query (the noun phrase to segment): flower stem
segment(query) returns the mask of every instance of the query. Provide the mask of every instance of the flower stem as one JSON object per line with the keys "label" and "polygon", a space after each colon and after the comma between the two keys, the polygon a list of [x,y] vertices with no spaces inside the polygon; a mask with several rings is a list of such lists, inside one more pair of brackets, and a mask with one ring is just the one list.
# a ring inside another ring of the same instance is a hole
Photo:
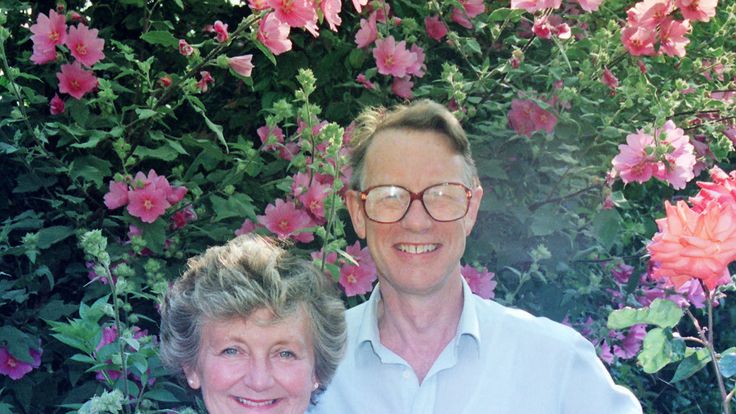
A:
{"label": "flower stem", "polygon": [[[129,401],[130,393],[128,382],[128,376],[127,363],[125,353],[125,345],[123,340],[122,342],[122,327],[120,319],[120,311],[118,303],[117,291],[115,282],[113,278],[109,267],[106,263],[104,266],[108,283],[111,289],[114,311],[114,316],[117,333],[117,339],[121,360],[122,369],[121,378],[123,381],[124,393],[127,401]],[[125,404],[124,409],[126,413],[130,414],[130,408],[129,404]]]}

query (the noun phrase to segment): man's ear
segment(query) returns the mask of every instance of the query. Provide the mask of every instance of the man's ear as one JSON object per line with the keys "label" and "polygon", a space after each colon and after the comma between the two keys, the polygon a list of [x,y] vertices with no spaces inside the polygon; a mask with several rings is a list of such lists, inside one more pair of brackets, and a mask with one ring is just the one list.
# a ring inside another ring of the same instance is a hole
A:
{"label": "man's ear", "polygon": [[354,230],[357,236],[362,239],[365,239],[366,235],[366,231],[365,227],[367,219],[363,211],[363,204],[360,198],[360,192],[353,190],[349,190],[346,194],[346,205],[350,215]]}
{"label": "man's ear", "polygon": [[183,367],[183,370],[187,379],[188,385],[193,389],[199,389],[201,385],[199,374],[198,375],[197,370],[190,367]]}
{"label": "man's ear", "polygon": [[472,190],[472,196],[467,214],[464,218],[466,231],[466,237],[470,234],[473,228],[476,221],[483,194],[483,190],[479,183]]}

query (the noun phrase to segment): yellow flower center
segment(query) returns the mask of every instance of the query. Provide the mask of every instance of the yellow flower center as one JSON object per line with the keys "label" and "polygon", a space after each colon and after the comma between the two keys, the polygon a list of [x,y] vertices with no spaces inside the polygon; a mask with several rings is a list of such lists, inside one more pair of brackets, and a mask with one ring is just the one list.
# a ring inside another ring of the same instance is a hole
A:
{"label": "yellow flower center", "polygon": [[152,209],[153,205],[152,201],[150,200],[145,200],[143,204],[144,208],[147,210],[148,210]]}
{"label": "yellow flower center", "polygon": [[84,44],[81,43],[76,45],[75,49],[77,53],[83,56],[87,54],[87,50]]}
{"label": "yellow flower center", "polygon": [[77,90],[80,89],[80,85],[78,80],[74,79],[70,81],[70,84],[73,90]]}

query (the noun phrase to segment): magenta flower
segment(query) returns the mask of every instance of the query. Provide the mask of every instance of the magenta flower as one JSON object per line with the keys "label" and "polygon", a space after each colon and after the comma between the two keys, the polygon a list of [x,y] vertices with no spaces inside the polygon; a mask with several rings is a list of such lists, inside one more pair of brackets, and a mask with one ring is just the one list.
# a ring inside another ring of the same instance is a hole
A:
{"label": "magenta flower", "polygon": [[494,291],[497,283],[494,279],[495,273],[489,271],[484,266],[480,271],[474,267],[466,264],[461,269],[461,273],[467,282],[473,293],[485,299],[493,299],[495,295]]}
{"label": "magenta flower", "polygon": [[34,369],[40,366],[42,350],[30,348],[29,352],[33,360],[32,363],[23,362],[13,357],[5,346],[1,346],[0,349],[0,374],[8,376],[13,380],[18,380]]}
{"label": "magenta flower", "polygon": [[277,126],[270,128],[266,125],[265,125],[257,129],[257,133],[263,145],[260,149],[268,151],[274,151],[279,149],[283,143],[285,138],[282,130]]}
{"label": "magenta flower", "polygon": [[59,81],[59,92],[66,93],[79,100],[82,96],[91,91],[97,86],[97,79],[92,72],[84,70],[78,61],[71,64],[65,64],[61,65],[61,71],[56,74],[57,78]]}
{"label": "magenta flower", "polygon": [[429,37],[439,42],[446,35],[448,30],[445,24],[440,20],[439,16],[427,16],[424,21],[425,25],[425,29]]}
{"label": "magenta flower", "polygon": [[182,209],[174,213],[171,218],[171,226],[174,230],[182,228],[186,226],[190,222],[195,221],[198,217],[196,212],[190,203]]}
{"label": "magenta flower", "polygon": [[472,21],[468,20],[473,18],[485,11],[485,5],[483,4],[483,0],[459,0],[462,6],[462,9],[457,7],[453,8],[451,15],[451,20],[456,23],[468,29],[473,29]]}
{"label": "magenta flower", "polygon": [[200,71],[201,80],[197,81],[196,85],[200,90],[203,93],[208,91],[209,83],[214,83],[214,79],[208,71]]}
{"label": "magenta flower", "polygon": [[187,43],[184,39],[179,39],[179,53],[184,56],[191,56],[194,51],[193,47]]}
{"label": "magenta flower", "polygon": [[69,33],[66,38],[65,43],[76,60],[89,68],[105,57],[103,52],[104,44],[104,40],[99,38],[97,29],[88,29],[85,25],[80,23],[75,27],[73,26],[69,28]]}
{"label": "magenta flower", "polygon": [[557,122],[557,118],[551,113],[542,108],[535,102],[531,100],[526,100],[512,99],[511,109],[508,114],[509,123],[512,128],[517,134],[531,137],[532,133],[536,131],[545,131],[552,134]]}
{"label": "magenta flower", "polygon": [[54,115],[62,114],[65,110],[65,104],[63,100],[57,95],[59,94],[55,94],[53,98],[50,101],[49,109],[51,114]]}
{"label": "magenta flower", "polygon": [[30,27],[30,31],[34,34],[30,37],[33,43],[34,55],[36,54],[36,50],[43,51],[53,51],[55,56],[55,46],[63,44],[66,37],[66,20],[64,15],[56,13],[54,10],[50,10],[48,16],[40,12],[35,24]]}
{"label": "magenta flower", "polygon": [[307,232],[300,232],[302,229],[313,226],[312,220],[307,212],[297,209],[293,202],[277,199],[274,204],[270,204],[266,207],[264,216],[257,216],[258,222],[280,238],[291,238],[298,241],[307,243],[312,241],[314,237],[313,233]]}
{"label": "magenta flower", "polygon": [[217,41],[221,43],[226,42],[229,38],[228,28],[228,24],[226,24],[219,20],[216,20],[213,26],[213,29],[216,34]]}
{"label": "magenta flower", "polygon": [[47,49],[41,49],[34,47],[32,55],[30,59],[33,63],[39,65],[55,61],[57,57],[57,53],[55,48]]}
{"label": "magenta flower", "polygon": [[651,135],[647,134],[640,130],[635,134],[629,134],[626,139],[627,143],[619,145],[619,153],[612,161],[613,167],[625,184],[634,181],[639,183],[643,183],[649,180],[658,169],[657,161],[653,158],[654,139]]}
{"label": "magenta flower", "polygon": [[324,224],[325,220],[324,209],[324,201],[331,189],[331,185],[322,184],[314,180],[311,186],[309,186],[306,192],[298,196],[298,199],[316,221],[318,225]]}
{"label": "magenta flower", "polygon": [[267,47],[275,56],[291,50],[292,44],[288,38],[290,31],[290,26],[287,24],[280,21],[273,13],[269,13],[260,21],[257,35],[257,39]]}
{"label": "magenta flower", "polygon": [[139,218],[146,223],[153,223],[172,205],[167,201],[166,194],[159,190],[153,185],[149,185],[142,188],[136,188],[128,193],[129,202],[126,210],[133,216]]}
{"label": "magenta flower", "polygon": [[414,43],[411,47],[410,52],[415,55],[416,59],[414,64],[407,68],[407,74],[418,77],[420,78],[424,76],[426,67],[424,63],[425,59],[424,49]]}
{"label": "magenta flower", "polygon": [[622,359],[630,359],[636,356],[641,348],[644,338],[646,335],[646,324],[639,324],[631,327],[621,341],[619,345],[613,345],[613,354]]}
{"label": "magenta flower", "polygon": [[408,75],[400,78],[398,77],[394,77],[391,89],[394,94],[403,99],[408,100],[413,97],[413,90],[412,92],[413,83]]}
{"label": "magenta flower", "polygon": [[345,264],[340,269],[339,283],[342,287],[348,297],[365,294],[371,291],[373,287],[373,283],[377,277],[375,272],[371,272],[362,266],[358,266],[351,264]]}
{"label": "magenta flower", "polygon": [[377,40],[376,46],[373,50],[373,54],[378,68],[378,72],[384,75],[391,75],[398,78],[401,78],[407,75],[407,69],[415,64],[417,56],[406,49],[405,41],[396,42],[392,35],[389,37]]}
{"label": "magenta flower", "polygon": [[342,21],[339,15],[341,8],[342,0],[321,0],[320,3],[320,8],[325,19],[328,23],[330,29],[336,32],[338,26],[340,26]]}
{"label": "magenta flower", "polygon": [[104,195],[104,203],[108,209],[113,210],[125,206],[128,202],[128,185],[124,182],[110,181],[109,186],[109,192]]}
{"label": "magenta flower", "polygon": [[238,236],[245,234],[248,234],[252,232],[256,229],[256,223],[249,219],[245,219],[238,230],[235,231],[235,235]]}
{"label": "magenta flower", "polygon": [[613,73],[605,66],[602,76],[601,82],[608,86],[612,91],[614,94],[619,85],[619,81]]}
{"label": "magenta flower", "polygon": [[228,64],[230,68],[241,76],[246,77],[250,77],[254,66],[252,63],[253,54],[250,54],[228,58]]}
{"label": "magenta flower", "polygon": [[306,28],[314,25],[316,28],[317,16],[313,3],[309,0],[267,0],[270,7],[274,9],[274,16],[280,21],[287,24],[291,27],[301,27]]}
{"label": "magenta flower", "polygon": [[354,39],[356,44],[359,48],[364,48],[370,46],[377,38],[377,33],[376,12],[370,14],[368,20],[364,19],[360,19],[360,28],[357,32]]}
{"label": "magenta flower", "polygon": [[357,83],[358,83],[367,89],[372,90],[376,88],[374,84],[371,81],[367,79],[364,73],[359,73],[355,79]]}

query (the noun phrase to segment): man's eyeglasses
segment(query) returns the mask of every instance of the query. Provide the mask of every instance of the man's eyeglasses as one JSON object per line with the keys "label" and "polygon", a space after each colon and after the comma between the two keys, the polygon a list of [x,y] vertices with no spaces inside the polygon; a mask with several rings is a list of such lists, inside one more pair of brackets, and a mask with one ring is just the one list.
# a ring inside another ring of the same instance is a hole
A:
{"label": "man's eyeglasses", "polygon": [[420,200],[425,210],[436,222],[448,222],[458,220],[466,215],[472,195],[471,190],[459,183],[442,183],[430,186],[418,193],[412,192],[403,187],[395,185],[381,185],[372,187],[360,192],[360,197],[363,203],[365,213],[370,220],[380,223],[394,223],[403,219],[414,200]]}

